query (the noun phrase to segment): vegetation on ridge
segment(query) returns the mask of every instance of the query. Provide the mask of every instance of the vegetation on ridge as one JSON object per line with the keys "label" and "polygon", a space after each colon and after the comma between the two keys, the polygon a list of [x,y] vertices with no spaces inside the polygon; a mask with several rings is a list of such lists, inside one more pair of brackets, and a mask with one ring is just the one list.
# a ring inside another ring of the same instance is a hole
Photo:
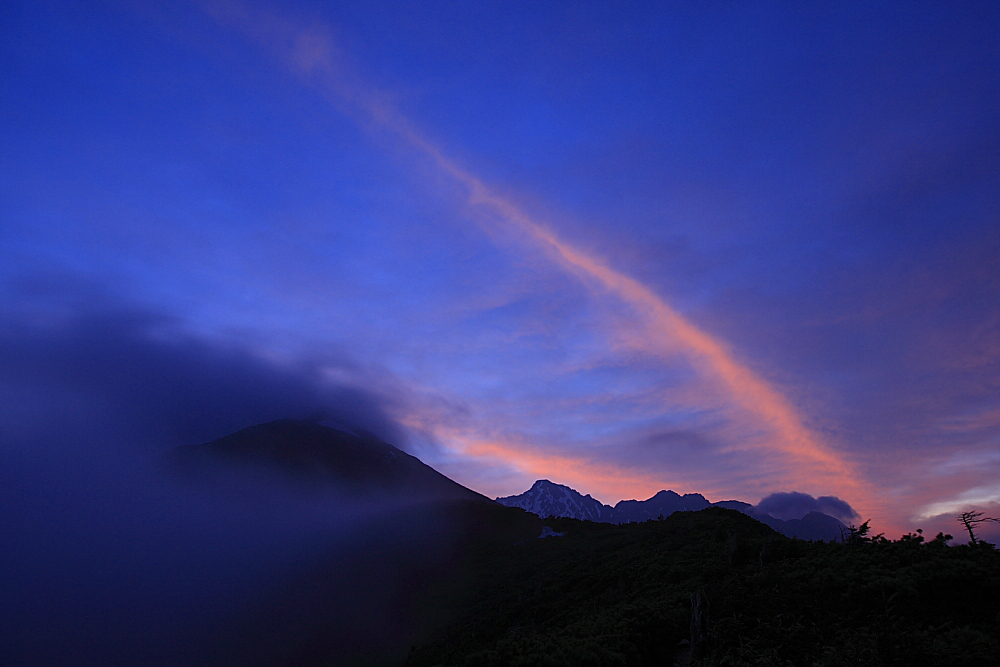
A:
{"label": "vegetation on ridge", "polygon": [[[478,588],[443,638],[410,651],[408,666],[624,665],[628,666],[686,664],[722,666],[1000,664],[1000,553],[987,544],[947,547],[947,535],[928,541],[914,533],[895,541],[868,536],[866,526],[852,532],[842,544],[792,540],[735,511],[715,508],[676,513],[663,520],[620,526],[554,518],[545,522],[564,537],[527,540],[477,553]],[[703,636],[691,627],[693,603],[706,621]]]}

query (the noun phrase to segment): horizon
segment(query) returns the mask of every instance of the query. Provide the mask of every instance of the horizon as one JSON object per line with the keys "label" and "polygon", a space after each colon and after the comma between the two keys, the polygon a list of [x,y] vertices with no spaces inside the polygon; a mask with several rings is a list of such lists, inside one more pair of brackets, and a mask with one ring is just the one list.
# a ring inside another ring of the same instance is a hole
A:
{"label": "horizon", "polygon": [[1000,513],[1000,104],[1000,10],[936,7],[652,8],[514,4],[416,7],[404,3],[108,2],[86,5],[57,0],[6,5],[3,24],[0,273],[4,473],[26,494],[45,495],[42,468],[67,469],[91,455],[128,479],[137,461],[178,445],[207,442],[256,421],[320,413],[383,438],[458,482],[491,498],[520,494],[536,479],[552,479],[597,498],[646,499],[660,490],[757,500],[792,492],[843,500],[882,533],[955,531],[953,516],[968,508]]}
{"label": "horizon", "polygon": [[[796,491],[771,493],[755,503],[730,497],[719,500],[710,500],[703,494],[694,491],[682,494],[667,488],[656,491],[647,498],[624,498],[606,502],[571,486],[545,478],[540,478],[531,483],[525,491],[504,496],[489,497],[470,487],[468,489],[491,501],[509,500],[530,494],[539,485],[544,483],[570,491],[610,509],[617,508],[621,503],[648,502],[665,493],[673,494],[679,498],[697,496],[712,506],[728,502],[737,502],[748,506],[755,511],[751,516],[760,519],[761,514],[782,522],[803,518],[814,512],[836,519],[843,528],[869,523],[871,519],[864,519],[850,504],[835,496],[825,496],[817,497]],[[223,440],[234,434],[256,427],[291,421],[304,424],[314,424],[359,438],[372,437],[379,438],[374,434],[319,415],[304,419],[280,418],[270,422],[249,425],[224,436]],[[1000,539],[1000,530],[990,523],[1000,523],[991,519],[979,528],[979,539],[987,541]],[[217,440],[208,443],[182,445],[177,449],[213,445]],[[949,535],[958,544],[968,542],[967,538],[959,531],[957,539]],[[948,534],[948,524],[940,523],[940,534]],[[502,503],[507,506],[520,507],[534,513],[530,508],[522,505]],[[950,515],[945,518],[958,521],[959,517]],[[907,534],[924,531],[911,528]],[[331,489],[336,490],[339,486],[333,482]],[[777,530],[776,525],[767,524]],[[383,444],[393,444],[383,440]]]}

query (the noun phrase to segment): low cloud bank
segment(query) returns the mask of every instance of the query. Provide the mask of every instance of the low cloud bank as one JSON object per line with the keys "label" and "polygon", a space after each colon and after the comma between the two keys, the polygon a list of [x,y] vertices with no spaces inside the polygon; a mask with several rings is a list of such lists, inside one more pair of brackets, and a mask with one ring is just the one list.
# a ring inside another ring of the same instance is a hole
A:
{"label": "low cloud bank", "polygon": [[859,518],[858,513],[845,501],[833,496],[823,496],[816,498],[808,494],[797,492],[777,492],[762,499],[755,508],[757,511],[782,520],[800,519],[810,512],[815,511],[823,513],[838,519],[845,524]]}
{"label": "low cloud bank", "polygon": [[177,331],[169,317],[148,311],[120,308],[77,313],[56,323],[46,324],[8,318],[0,321],[0,394],[7,398],[0,409],[9,436],[24,438],[55,435],[53,426],[66,419],[74,425],[62,438],[81,428],[139,436],[144,442],[168,446],[208,441],[251,424],[282,418],[326,418],[369,431],[399,446],[405,440],[403,430],[389,417],[387,408],[400,398],[382,389],[333,384],[324,378],[334,361],[320,360],[281,367],[238,347],[214,345]]}
{"label": "low cloud bank", "polygon": [[[241,428],[279,418],[326,418],[371,432],[395,444],[404,444],[404,430],[388,416],[404,397],[373,384],[333,384],[326,379],[333,363],[349,368],[349,361],[326,359],[292,365],[272,363],[243,348],[213,344],[187,333],[168,315],[103,302],[88,308],[76,302],[45,310],[29,307],[0,317],[0,514],[6,518],[0,550],[0,641],[7,659],[19,664],[74,665],[229,664],[217,655],[209,662],[202,648],[214,641],[215,630],[259,605],[268,606],[267,594],[307,564],[347,558],[348,577],[368,582],[363,560],[336,555],[353,553],[372,525],[400,509],[390,503],[383,507],[325,503],[272,486],[196,490],[163,476],[159,456],[170,447],[209,441]],[[397,558],[378,572],[386,595],[369,601],[367,618],[347,613],[359,604],[362,587],[341,590],[345,643],[385,625],[393,615],[390,587],[405,580],[406,559]],[[421,563],[427,554],[417,548],[408,560]]]}

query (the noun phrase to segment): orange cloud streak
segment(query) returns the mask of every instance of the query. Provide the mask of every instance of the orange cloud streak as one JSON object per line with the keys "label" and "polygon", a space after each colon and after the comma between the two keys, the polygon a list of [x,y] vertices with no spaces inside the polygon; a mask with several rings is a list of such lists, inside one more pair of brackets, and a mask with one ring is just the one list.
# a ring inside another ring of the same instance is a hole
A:
{"label": "orange cloud streak", "polygon": [[[624,301],[648,322],[635,344],[646,352],[664,357],[679,348],[700,371],[720,381],[736,404],[752,414],[776,436],[766,446],[789,459],[796,471],[795,483],[820,492],[846,494],[869,508],[873,506],[853,467],[816,438],[784,397],[751,370],[734,359],[724,345],[686,319],[648,287],[597,258],[567,243],[444,154],[376,91],[365,85],[343,62],[327,28],[314,25],[305,26],[234,3],[217,1],[208,7],[209,12],[222,22],[233,24],[271,50],[295,72],[338,107],[358,117],[363,124],[389,130],[432,161],[439,171],[467,190],[467,204],[484,212],[479,222],[489,231],[498,231],[498,222],[506,223],[565,268],[586,278],[593,290],[594,283]],[[496,443],[467,448],[472,454],[505,451]],[[570,459],[560,459],[560,467],[568,464]]]}
{"label": "orange cloud streak", "polygon": [[428,427],[464,455],[485,459],[499,460],[518,469],[532,480],[548,476],[556,477],[553,481],[570,485],[603,498],[614,505],[614,498],[625,490],[640,499],[651,496],[662,489],[662,476],[623,470],[619,467],[598,461],[588,460],[579,456],[567,456],[538,450],[507,439],[471,434],[449,424],[430,423],[422,416],[408,415],[400,418],[404,424],[418,431],[427,431]]}

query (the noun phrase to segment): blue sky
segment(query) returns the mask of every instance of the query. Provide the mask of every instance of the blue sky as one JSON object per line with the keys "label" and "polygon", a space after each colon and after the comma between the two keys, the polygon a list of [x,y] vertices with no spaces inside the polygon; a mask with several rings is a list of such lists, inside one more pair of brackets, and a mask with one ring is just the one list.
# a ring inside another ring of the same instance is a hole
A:
{"label": "blue sky", "polygon": [[[95,318],[143,340],[237,354],[339,391],[359,392],[380,407],[362,413],[445,474],[489,495],[510,495],[545,476],[612,503],[666,489],[754,501],[774,491],[840,496],[887,527],[906,529],[969,505],[988,508],[1000,502],[1000,58],[998,10],[986,4],[952,5],[608,4],[552,3],[89,3],[5,4],[0,43],[0,289],[8,341],[77,336]],[[30,394],[31,370],[4,389],[11,418],[30,432],[27,403],[48,400],[64,378]],[[184,433],[209,440],[229,422]]]}

